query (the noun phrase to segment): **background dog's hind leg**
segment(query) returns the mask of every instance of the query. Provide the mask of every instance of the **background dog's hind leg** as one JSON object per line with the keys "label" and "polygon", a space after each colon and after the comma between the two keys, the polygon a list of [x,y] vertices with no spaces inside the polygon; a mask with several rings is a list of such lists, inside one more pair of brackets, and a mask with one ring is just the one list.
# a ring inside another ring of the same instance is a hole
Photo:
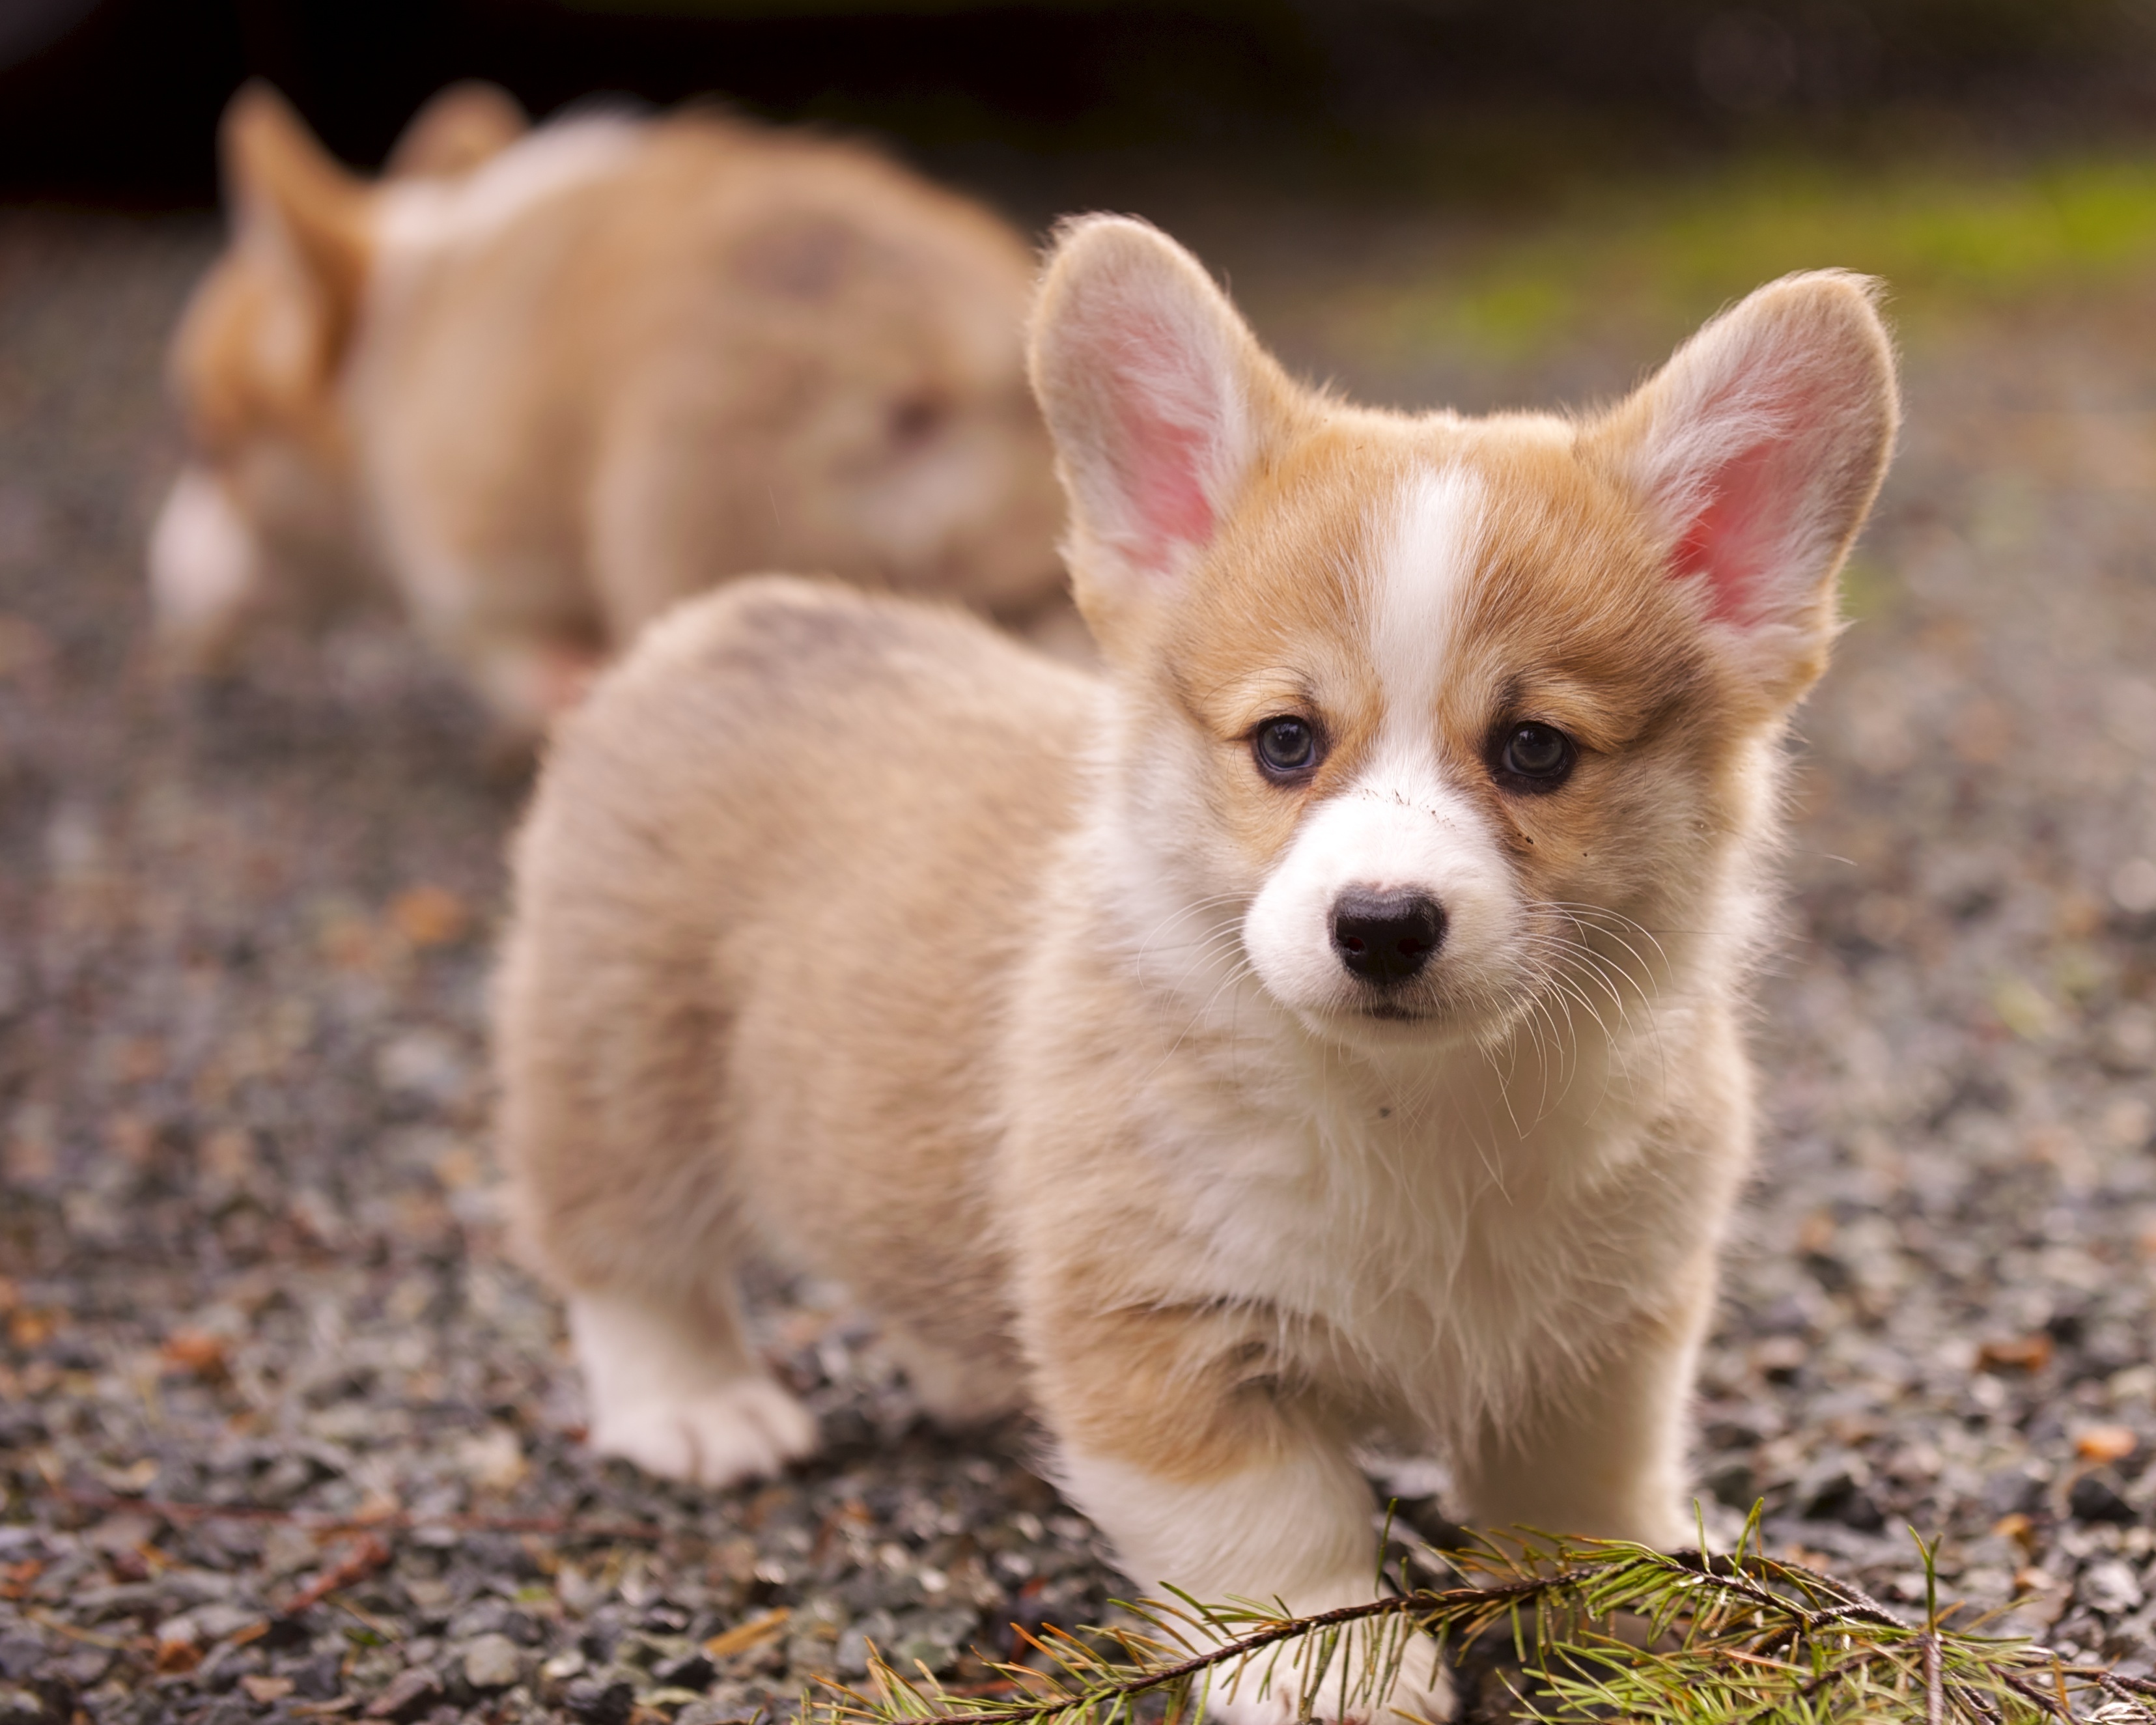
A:
{"label": "background dog's hind leg", "polygon": [[909,1330],[892,1325],[886,1329],[886,1347],[906,1374],[918,1401],[932,1418],[945,1427],[963,1427],[991,1421],[1025,1405],[1022,1369],[998,1353],[975,1358],[925,1340]]}

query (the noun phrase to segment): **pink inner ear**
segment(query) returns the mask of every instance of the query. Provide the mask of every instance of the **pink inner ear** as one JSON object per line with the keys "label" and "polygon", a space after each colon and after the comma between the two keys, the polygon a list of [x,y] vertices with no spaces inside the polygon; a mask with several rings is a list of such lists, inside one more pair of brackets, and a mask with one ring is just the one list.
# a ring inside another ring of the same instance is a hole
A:
{"label": "pink inner ear", "polygon": [[1787,530],[1792,478],[1788,470],[1786,444],[1771,439],[1742,452],[1716,470],[1709,483],[1707,501],[1679,541],[1672,557],[1671,572],[1681,578],[1702,574],[1709,584],[1711,614],[1719,620],[1743,623],[1758,619]]}
{"label": "pink inner ear", "polygon": [[1215,517],[1200,480],[1200,465],[1205,439],[1199,430],[1147,413],[1140,403],[1127,403],[1120,413],[1125,485],[1141,533],[1132,549],[1138,562],[1155,570],[1165,567],[1174,544],[1202,545],[1211,537]]}
{"label": "pink inner ear", "polygon": [[[1160,572],[1169,566],[1176,546],[1201,546],[1210,539],[1216,517],[1204,483],[1211,436],[1204,419],[1210,381],[1193,376],[1199,360],[1174,329],[1143,311],[1126,306],[1105,368],[1116,434],[1111,459],[1130,521],[1123,542],[1126,555],[1141,567]],[[1174,412],[1172,403],[1189,409],[1189,418]]]}

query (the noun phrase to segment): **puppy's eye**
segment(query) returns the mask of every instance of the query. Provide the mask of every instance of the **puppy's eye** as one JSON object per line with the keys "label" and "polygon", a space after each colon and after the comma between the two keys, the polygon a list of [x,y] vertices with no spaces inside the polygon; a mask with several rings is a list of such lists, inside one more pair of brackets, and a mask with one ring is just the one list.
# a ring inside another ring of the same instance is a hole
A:
{"label": "puppy's eye", "polygon": [[1502,772],[1527,788],[1545,790],[1555,788],[1569,774],[1577,759],[1577,749],[1570,739],[1553,726],[1532,721],[1514,726],[1503,740],[1497,762]]}
{"label": "puppy's eye", "polygon": [[1252,747],[1260,768],[1271,778],[1291,778],[1312,768],[1320,758],[1321,748],[1317,729],[1309,721],[1298,716],[1282,716],[1263,721],[1252,735]]}

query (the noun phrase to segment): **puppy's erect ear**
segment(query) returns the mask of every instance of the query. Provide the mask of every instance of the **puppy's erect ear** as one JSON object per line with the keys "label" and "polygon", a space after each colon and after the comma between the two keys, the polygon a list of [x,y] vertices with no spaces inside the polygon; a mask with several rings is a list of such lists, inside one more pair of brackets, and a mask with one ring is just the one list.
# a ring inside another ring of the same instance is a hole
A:
{"label": "puppy's erect ear", "polygon": [[1876,283],[1841,271],[1791,275],[1760,290],[1705,326],[1641,389],[1588,434],[1623,481],[1640,494],[1673,578],[1698,583],[1706,614],[1742,653],[1774,699],[1792,699],[1819,674],[1835,627],[1835,578],[1887,471],[1899,415],[1894,360],[1887,334],[1874,307]]}
{"label": "puppy's erect ear", "polygon": [[406,126],[385,162],[384,172],[393,177],[460,175],[482,164],[529,131],[530,121],[516,98],[496,85],[473,80],[452,85],[429,99]]}
{"label": "puppy's erect ear", "polygon": [[259,80],[243,87],[227,107],[221,126],[220,149],[239,245],[264,257],[288,276],[309,326],[310,362],[326,374],[341,360],[358,306],[372,254],[374,193],[327,155],[288,103]]}
{"label": "puppy's erect ear", "polygon": [[1175,581],[1209,544],[1279,423],[1291,388],[1197,261],[1150,225],[1128,218],[1091,217],[1066,225],[1051,258],[1032,319],[1029,374],[1055,441],[1072,513],[1071,560],[1081,599],[1114,603]]}

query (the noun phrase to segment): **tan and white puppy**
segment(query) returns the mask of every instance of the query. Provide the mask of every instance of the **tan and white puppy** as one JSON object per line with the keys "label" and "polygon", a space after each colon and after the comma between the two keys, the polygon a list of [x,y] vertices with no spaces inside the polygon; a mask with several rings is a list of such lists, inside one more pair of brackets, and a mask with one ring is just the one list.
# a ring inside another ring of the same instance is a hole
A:
{"label": "tan and white puppy", "polygon": [[[517,909],[497,995],[502,1138],[531,1256],[565,1292],[598,1449],[716,1486],[807,1451],[811,1423],[742,1339],[733,1267],[756,1248],[845,1281],[890,1324],[928,1407],[953,1419],[1024,1403],[1046,1425],[1063,1488],[1112,1538],[1135,1581],[1319,1609],[1370,1597],[1373,1497],[1352,1454],[1373,1433],[1444,1447],[1467,1520],[1669,1543],[1686,1539],[1686,1399],[1726,1222],[1750,1155],[1750,1082],[1738,1021],[1761,910],[1784,720],[1826,661],[1838,569],[1881,480],[1897,424],[1893,359],[1866,281],[1832,272],[1778,281],[1709,325],[1628,402],[1594,417],[1409,415],[1356,409],[1291,382],[1191,258],[1141,223],[1101,218],[1066,230],[1036,307],[1031,362],[1071,502],[1070,565],[1106,674],[1063,670],[956,615],[783,580],[745,584],[670,616],[562,732],[517,851]],[[1441,1679],[1419,1671],[1393,1704],[1441,1709]],[[1242,1692],[1237,1717],[1286,1707]]]}
{"label": "tan and white puppy", "polygon": [[1060,507],[1045,434],[1025,386],[1022,330],[1034,261],[1021,239],[991,213],[860,147],[690,111],[654,121],[596,114],[528,131],[511,99],[483,85],[448,90],[416,121],[380,182],[362,182],[331,161],[280,98],[257,85],[234,99],[223,135],[234,238],[195,295],[173,342],[172,368],[195,451],[154,529],[149,571],[161,636],[182,666],[218,668],[265,610],[310,608],[353,584],[386,576],[422,633],[466,669],[511,732],[531,733],[578,691],[590,667],[675,600],[742,572],[781,566],[956,599],[1019,619],[1060,593]]}

